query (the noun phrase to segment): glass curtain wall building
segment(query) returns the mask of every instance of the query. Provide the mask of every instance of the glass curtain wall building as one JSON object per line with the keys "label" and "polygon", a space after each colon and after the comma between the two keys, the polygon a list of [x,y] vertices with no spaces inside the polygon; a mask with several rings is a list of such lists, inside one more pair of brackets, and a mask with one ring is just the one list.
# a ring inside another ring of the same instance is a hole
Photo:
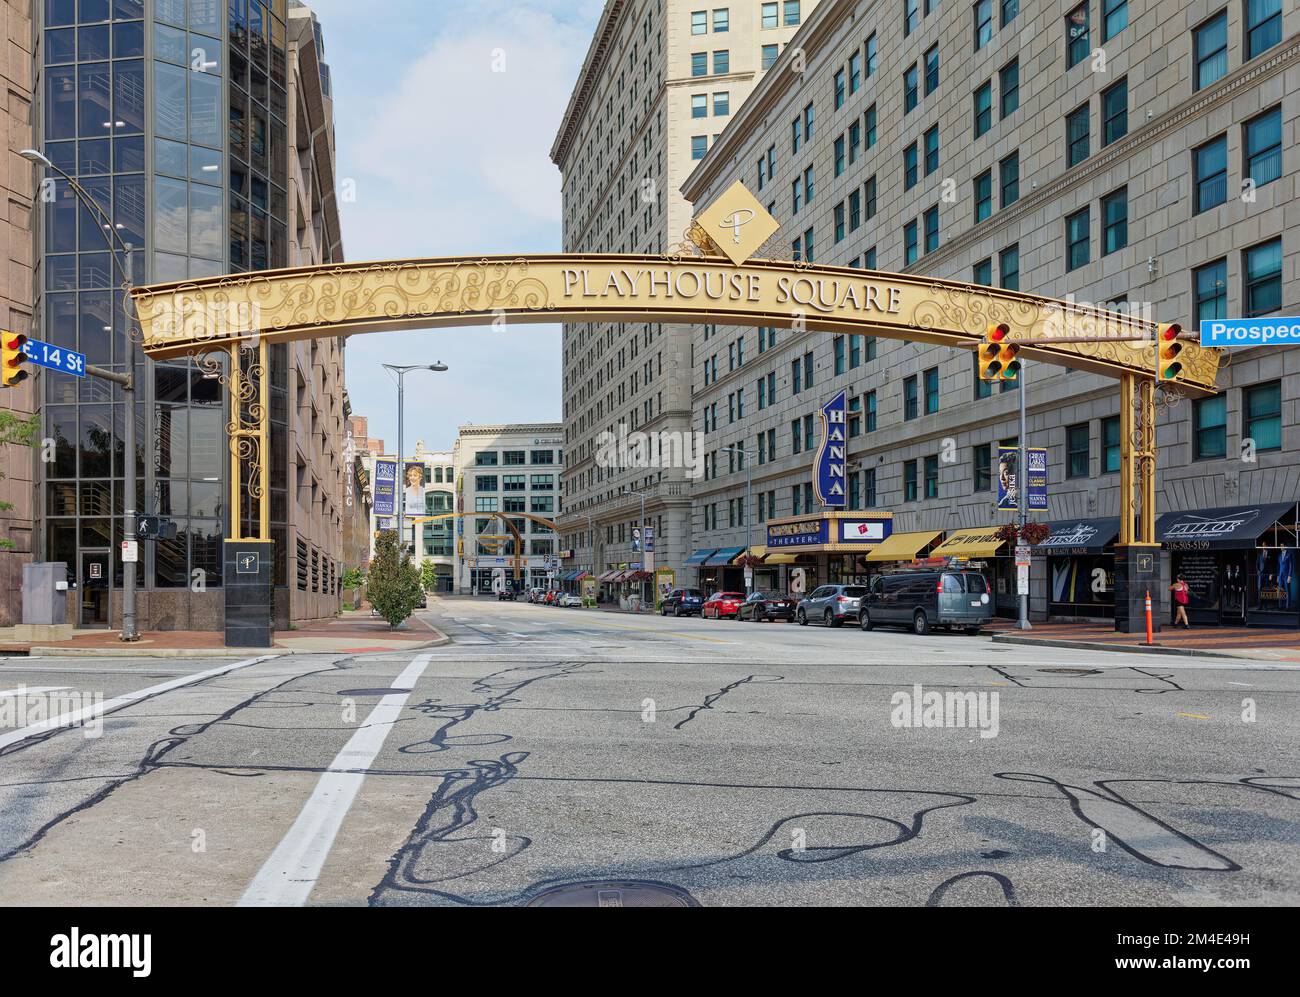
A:
{"label": "glass curtain wall building", "polygon": [[[34,13],[38,139],[44,154],[83,185],[131,249],[131,277],[137,285],[284,266],[287,262],[287,0],[40,0]],[[141,629],[215,629],[222,615],[221,544],[229,518],[228,403],[221,382],[189,362],[150,363],[130,344],[118,266],[97,223],[62,179],[50,178],[42,188],[43,222],[37,230],[37,337],[87,354],[88,362],[120,370],[136,363],[138,504],[142,511],[171,517],[179,528],[174,540],[141,543]],[[84,380],[45,372],[42,387],[44,437],[54,441],[53,460],[41,465],[39,550],[49,561],[66,561],[78,584],[78,624],[115,626],[120,619],[122,482],[127,458],[121,441],[126,409],[120,389],[89,377]],[[287,372],[284,346],[272,350],[271,502],[273,536],[277,541],[276,585],[285,585]]]}

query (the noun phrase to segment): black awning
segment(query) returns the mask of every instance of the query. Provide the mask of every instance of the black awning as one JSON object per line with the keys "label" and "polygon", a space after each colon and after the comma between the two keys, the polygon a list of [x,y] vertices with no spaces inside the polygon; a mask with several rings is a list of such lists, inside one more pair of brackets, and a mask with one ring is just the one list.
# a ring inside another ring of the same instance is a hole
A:
{"label": "black awning", "polygon": [[1157,540],[1169,549],[1250,549],[1256,547],[1260,536],[1284,518],[1289,525],[1288,536],[1292,536],[1296,521],[1296,502],[1268,503],[1246,506],[1167,513],[1157,520]]}
{"label": "black awning", "polygon": [[1035,556],[1094,554],[1101,553],[1119,537],[1120,521],[1118,517],[1094,519],[1064,520],[1049,522],[1051,533],[1042,543],[1033,546],[1032,551]]}

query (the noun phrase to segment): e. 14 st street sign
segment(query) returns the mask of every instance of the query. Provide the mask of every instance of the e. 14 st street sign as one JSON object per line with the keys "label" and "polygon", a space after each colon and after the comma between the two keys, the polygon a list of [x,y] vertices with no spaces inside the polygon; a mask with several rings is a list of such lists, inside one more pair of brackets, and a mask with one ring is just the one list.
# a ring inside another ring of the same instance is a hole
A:
{"label": "e. 14 st street sign", "polygon": [[1300,345],[1300,317],[1275,317],[1264,318],[1213,320],[1201,320],[1200,325],[1200,345],[1210,347],[1250,347],[1264,345]]}
{"label": "e. 14 st street sign", "polygon": [[84,378],[86,374],[86,358],[84,354],[63,348],[41,341],[28,338],[22,350],[31,362],[40,366]]}

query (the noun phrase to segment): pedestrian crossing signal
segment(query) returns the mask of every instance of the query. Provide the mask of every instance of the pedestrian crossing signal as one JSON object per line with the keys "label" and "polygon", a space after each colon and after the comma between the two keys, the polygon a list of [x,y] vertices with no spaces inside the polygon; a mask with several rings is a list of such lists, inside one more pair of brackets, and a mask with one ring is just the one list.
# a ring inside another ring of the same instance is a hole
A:
{"label": "pedestrian crossing signal", "polygon": [[1018,358],[1020,347],[1007,341],[1010,331],[1009,325],[1003,324],[989,324],[984,340],[978,348],[978,363],[980,379],[986,381],[1016,381],[1022,363]]}
{"label": "pedestrian crossing signal", "polygon": [[1158,379],[1164,381],[1176,379],[1182,372],[1183,367],[1180,357],[1183,347],[1178,338],[1182,331],[1181,324],[1159,324],[1157,341],[1158,359]]}
{"label": "pedestrian crossing signal", "polygon": [[3,330],[0,334],[0,376],[4,387],[15,386],[28,378],[29,373],[24,367],[28,359],[24,351],[27,336]]}

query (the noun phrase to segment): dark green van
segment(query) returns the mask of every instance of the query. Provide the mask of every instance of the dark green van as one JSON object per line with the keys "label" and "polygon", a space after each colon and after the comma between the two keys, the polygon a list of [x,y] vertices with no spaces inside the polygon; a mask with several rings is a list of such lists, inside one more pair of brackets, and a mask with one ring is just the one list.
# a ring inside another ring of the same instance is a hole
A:
{"label": "dark green van", "polygon": [[906,626],[921,636],[936,627],[963,628],[970,634],[975,634],[994,617],[995,599],[987,580],[980,572],[968,569],[899,571],[898,573],[874,576],[861,603],[859,622],[862,630],[870,630],[877,626]]}

